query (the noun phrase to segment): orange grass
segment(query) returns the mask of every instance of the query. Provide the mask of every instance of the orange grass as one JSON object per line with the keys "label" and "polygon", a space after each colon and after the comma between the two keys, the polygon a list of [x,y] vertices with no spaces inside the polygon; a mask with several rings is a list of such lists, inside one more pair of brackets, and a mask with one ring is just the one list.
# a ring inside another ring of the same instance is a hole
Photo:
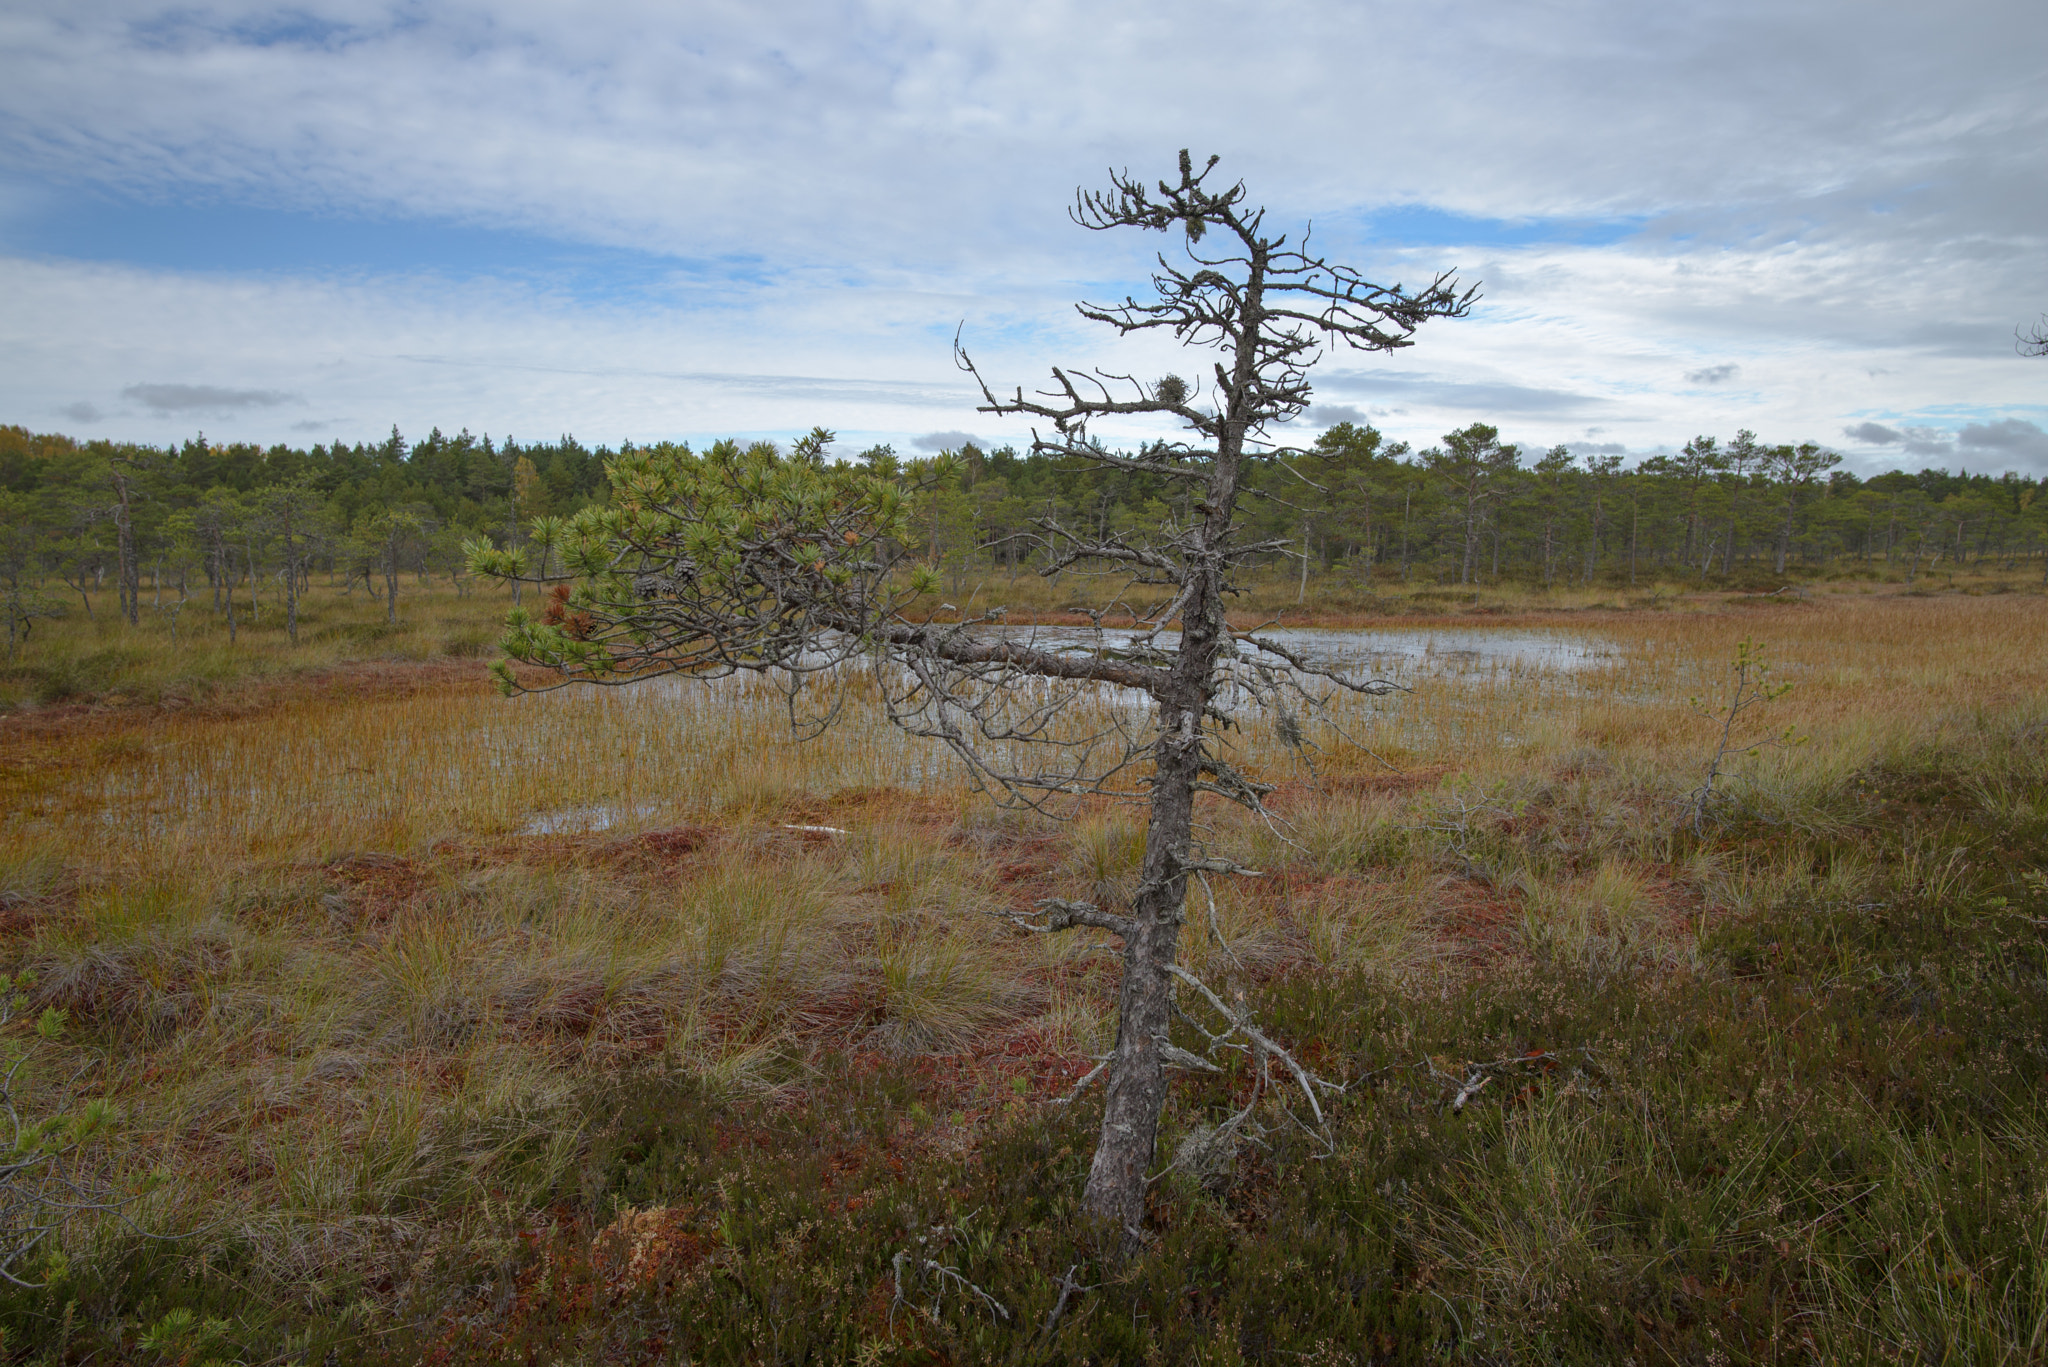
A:
{"label": "orange grass", "polygon": [[[116,1162],[178,1175],[140,1214],[167,1227],[225,1218],[284,1282],[332,1258],[384,1257],[421,1223],[488,1221],[490,1204],[539,1199],[577,1150],[574,1086],[594,1069],[661,1066],[731,1089],[800,1088],[819,1049],[955,1055],[1055,1080],[1108,1029],[1114,961],[1100,937],[1024,937],[1001,916],[1046,895],[1116,897],[1136,867],[1140,812],[1106,808],[1064,827],[992,810],[931,747],[892,730],[856,690],[838,727],[797,744],[771,689],[673,684],[499,699],[478,680],[397,696],[323,692],[241,715],[120,714],[104,734],[84,724],[0,740],[0,896],[9,958],[38,972],[44,1000],[68,1008],[100,1081],[129,1111]],[[1411,975],[1513,953],[1610,972],[1681,964],[1700,918],[1776,899],[1798,879],[1858,877],[1720,855],[1674,859],[1669,831],[1713,744],[1720,703],[1738,639],[1762,640],[1790,692],[1765,719],[1809,739],[1737,764],[1732,789],[1787,821],[1821,824],[1858,770],[1941,739],[1960,716],[2038,714],[2048,693],[2048,615],[2039,599],[1836,595],[1801,602],[1582,619],[1573,628],[1612,655],[1595,667],[1412,668],[1391,700],[1337,699],[1318,751],[1296,755],[1261,721],[1231,735],[1243,762],[1285,780],[1274,826],[1222,809],[1209,813],[1215,843],[1269,873],[1199,891],[1189,904],[1189,963],[1219,979],[1327,969]]]}
{"label": "orange grass", "polygon": [[[680,681],[501,700],[477,684],[360,701],[338,692],[293,703],[284,711],[225,718],[170,715],[125,722],[103,739],[67,734],[59,751],[17,746],[6,774],[0,850],[140,878],[243,861],[316,860],[351,851],[413,852],[447,839],[507,835],[550,817],[558,829],[651,830],[689,820],[757,820],[851,790],[904,789],[951,806],[967,801],[959,772],[937,747],[899,734],[857,696],[842,723],[807,743],[792,740],[774,691],[739,679],[708,688]],[[1332,717],[1364,751],[1327,732],[1313,761],[1328,774],[1384,772],[1366,749],[1405,769],[1454,769],[1497,774],[1589,746],[1616,760],[1659,767],[1703,763],[1716,726],[1709,713],[1725,695],[1735,643],[1746,635],[1764,643],[1790,694],[1772,707],[1771,720],[1811,738],[1796,756],[1763,760],[1805,771],[1854,769],[1887,747],[1919,741],[1936,719],[1963,709],[1998,710],[2048,695],[2048,611],[2034,598],[1829,597],[1812,603],[1676,615],[1610,617],[1570,634],[1611,652],[1609,661],[1573,672],[1531,665],[1393,671],[1413,692],[1386,700],[1335,699]],[[1307,770],[1256,721],[1237,743],[1270,773],[1306,775]]]}

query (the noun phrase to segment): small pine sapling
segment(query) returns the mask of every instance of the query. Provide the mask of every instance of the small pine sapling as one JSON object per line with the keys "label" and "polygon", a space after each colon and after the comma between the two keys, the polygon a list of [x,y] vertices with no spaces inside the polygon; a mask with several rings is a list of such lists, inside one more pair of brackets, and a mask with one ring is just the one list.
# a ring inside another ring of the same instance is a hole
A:
{"label": "small pine sapling", "polygon": [[[110,1130],[115,1114],[105,1099],[92,1099],[75,1108],[60,1106],[39,1115],[25,1112],[18,1090],[24,1069],[40,1048],[62,1038],[66,1013],[50,1006],[34,1017],[29,1040],[24,1047],[9,1040],[0,1047],[0,1117],[9,1128],[6,1152],[0,1155],[0,1277],[21,1287],[38,1288],[64,1270],[63,1254],[40,1249],[73,1218],[81,1214],[118,1212],[145,1192],[119,1197],[81,1168],[80,1158]],[[34,981],[30,975],[0,975],[0,1033],[25,1015]],[[39,1282],[26,1273],[39,1260],[45,1278]]]}
{"label": "small pine sapling", "polygon": [[1738,643],[1731,669],[1734,683],[1724,709],[1696,696],[1687,700],[1694,711],[1715,721],[1719,727],[1717,746],[1706,767],[1702,783],[1687,795],[1682,825],[1689,825],[1695,836],[1701,835],[1712,808],[1724,797],[1718,786],[1731,759],[1769,747],[1802,743],[1793,726],[1771,734],[1738,733],[1746,716],[1753,724],[1759,711],[1791,691],[1793,684],[1771,682],[1771,666],[1763,644],[1746,637]]}

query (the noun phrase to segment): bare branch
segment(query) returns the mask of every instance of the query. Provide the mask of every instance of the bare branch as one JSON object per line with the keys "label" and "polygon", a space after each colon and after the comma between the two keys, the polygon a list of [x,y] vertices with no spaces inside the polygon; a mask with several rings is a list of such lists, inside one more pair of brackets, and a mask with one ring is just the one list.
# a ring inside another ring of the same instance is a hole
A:
{"label": "bare branch", "polygon": [[1342,1094],[1346,1089],[1343,1085],[1331,1083],[1313,1074],[1299,1063],[1290,1052],[1257,1029],[1245,1014],[1232,1009],[1209,987],[1178,964],[1167,965],[1165,971],[1178,980],[1194,988],[1235,1031],[1243,1034],[1265,1053],[1279,1060],[1293,1076],[1307,1100],[1319,1126],[1326,1125],[1326,1120],[1317,1095],[1317,1089]]}
{"label": "bare branch", "polygon": [[1410,690],[1389,680],[1375,679],[1359,682],[1326,667],[1313,664],[1300,654],[1267,638],[1240,634],[1237,639],[1247,642],[1284,660],[1295,672],[1325,679],[1351,691],[1368,696],[1383,696],[1396,692],[1406,692]]}
{"label": "bare branch", "polygon": [[1092,904],[1060,899],[1044,899],[1037,904],[1037,913],[1044,918],[1036,924],[1016,915],[1009,918],[1016,925],[1036,933],[1052,933],[1080,927],[1101,929],[1122,937],[1129,937],[1135,928],[1129,919],[1100,909]]}

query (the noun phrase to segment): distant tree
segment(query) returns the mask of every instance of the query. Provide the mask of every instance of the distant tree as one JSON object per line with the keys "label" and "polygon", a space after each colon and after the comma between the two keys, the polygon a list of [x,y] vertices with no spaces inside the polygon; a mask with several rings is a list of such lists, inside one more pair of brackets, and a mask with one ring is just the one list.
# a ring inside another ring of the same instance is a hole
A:
{"label": "distant tree", "polygon": [[113,499],[109,508],[116,532],[116,564],[121,612],[131,627],[139,623],[140,563],[135,527],[136,473],[147,466],[127,452],[116,452],[106,459],[106,478],[112,488]]}
{"label": "distant tree", "polygon": [[[1241,183],[1215,190],[1183,151],[1177,177],[1150,186],[1125,172],[1105,192],[1080,194],[1072,214],[1087,229],[1136,228],[1185,234],[1186,265],[1159,257],[1155,299],[1079,307],[1083,316],[1127,333],[1157,330],[1218,354],[1203,387],[1055,368],[1047,391],[998,398],[963,349],[956,359],[981,385],[984,413],[1039,420],[1032,450],[1078,476],[1127,479],[1184,517],[1125,531],[1048,512],[1027,532],[1045,574],[1079,564],[1121,571],[1164,596],[1132,614],[1135,638],[1116,649],[1062,650],[1000,630],[1001,610],[949,625],[912,612],[938,578],[910,539],[918,503],[952,474],[951,463],[906,468],[889,455],[858,466],[827,462],[828,431],[816,430],[786,454],[769,445],[637,448],[611,462],[612,500],[532,534],[579,581],[541,621],[515,609],[505,642],[509,655],[587,682],[622,684],[653,674],[767,671],[792,691],[865,665],[897,725],[950,746],[978,780],[1040,808],[1097,794],[1145,803],[1150,815],[1137,891],[1125,908],[1050,900],[1027,925],[1040,932],[1095,926],[1124,942],[1117,1042],[1105,1066],[1107,1101],[1083,1205],[1116,1232],[1139,1227],[1163,1107],[1176,990],[1190,990],[1252,1054],[1260,1078],[1279,1061],[1319,1109],[1318,1082],[1242,1013],[1193,979],[1176,959],[1189,881],[1245,869],[1204,849],[1193,825],[1198,793],[1261,810],[1267,786],[1235,769],[1214,736],[1232,721],[1224,700],[1263,699],[1280,709],[1311,665],[1283,644],[1232,629],[1224,611],[1239,571],[1280,548],[1242,535],[1237,501],[1253,468],[1308,456],[1270,441],[1270,428],[1305,411],[1311,392],[1306,373],[1326,344],[1377,352],[1407,346],[1423,321],[1464,315],[1473,296],[1442,275],[1417,292],[1381,286],[1269,233]],[[1183,435],[1119,455],[1090,433],[1099,418],[1171,418]],[[530,551],[476,544],[470,555],[479,574],[536,579]],[[1103,689],[1128,689],[1150,700],[1148,709],[1091,706]],[[500,685],[516,691],[520,680],[501,661]],[[1324,677],[1372,693],[1392,686]],[[1125,599],[1112,589],[1099,610]]]}
{"label": "distant tree", "polygon": [[282,558],[281,578],[285,589],[288,639],[296,645],[300,594],[315,555],[323,546],[331,529],[326,502],[307,480],[299,479],[260,490],[255,499],[255,521]]}
{"label": "distant tree", "polygon": [[1518,447],[1501,445],[1497,429],[1479,422],[1444,437],[1444,446],[1423,453],[1423,465],[1438,476],[1450,490],[1463,533],[1458,583],[1473,584],[1477,573],[1477,555],[1486,531],[1491,502],[1499,495],[1501,478],[1515,469],[1519,456]]}
{"label": "distant tree", "polygon": [[357,539],[368,551],[370,562],[383,578],[386,589],[387,623],[396,624],[396,605],[399,577],[405,570],[417,568],[432,550],[435,525],[431,510],[416,506],[384,508],[366,516],[356,528]]}
{"label": "distant tree", "polygon": [[194,531],[204,550],[209,577],[213,587],[216,611],[224,611],[231,646],[237,641],[237,623],[234,607],[234,587],[241,574],[234,561],[237,549],[246,543],[244,528],[249,518],[249,509],[241,497],[231,488],[217,487],[208,491],[191,513]]}
{"label": "distant tree", "polygon": [[1566,446],[1556,445],[1536,461],[1532,471],[1537,487],[1537,505],[1541,518],[1541,540],[1539,554],[1539,580],[1545,588],[1552,587],[1556,552],[1562,546],[1555,534],[1565,506],[1567,483],[1575,472],[1575,458]]}
{"label": "distant tree", "polygon": [[1587,537],[1582,580],[1590,586],[1598,570],[1603,531],[1606,520],[1606,504],[1613,484],[1619,477],[1624,457],[1616,452],[1589,456],[1584,463],[1590,504],[1590,524]]}
{"label": "distant tree", "polygon": [[103,584],[108,564],[115,556],[107,544],[107,526],[103,508],[94,504],[82,503],[73,506],[68,524],[52,541],[59,575],[80,597],[89,619],[97,620],[90,594]]}
{"label": "distant tree", "polygon": [[38,561],[43,548],[43,536],[28,496],[0,488],[0,610],[7,618],[7,660],[13,661],[18,641],[27,639],[36,620],[62,616],[63,606],[36,587]]}
{"label": "distant tree", "polygon": [[1754,477],[1762,472],[1769,458],[1769,452],[1757,443],[1754,431],[1741,429],[1723,452],[1724,466],[1728,476],[1729,492],[1728,520],[1722,558],[1724,573],[1733,570],[1738,546],[1738,536],[1745,495]]}
{"label": "distant tree", "polygon": [[1797,446],[1786,445],[1775,448],[1766,460],[1766,470],[1779,491],[1781,517],[1775,552],[1774,573],[1784,575],[1793,535],[1794,519],[1799,506],[1827,472],[1840,463],[1840,457],[1811,443],[1803,443]]}
{"label": "distant tree", "polygon": [[1391,499],[1402,470],[1399,461],[1409,451],[1406,442],[1386,445],[1382,434],[1370,425],[1361,426],[1347,421],[1331,426],[1317,439],[1308,465],[1322,497],[1305,500],[1343,540],[1347,555],[1357,554],[1360,571],[1369,583],[1378,540],[1384,533],[1378,512],[1379,501]]}

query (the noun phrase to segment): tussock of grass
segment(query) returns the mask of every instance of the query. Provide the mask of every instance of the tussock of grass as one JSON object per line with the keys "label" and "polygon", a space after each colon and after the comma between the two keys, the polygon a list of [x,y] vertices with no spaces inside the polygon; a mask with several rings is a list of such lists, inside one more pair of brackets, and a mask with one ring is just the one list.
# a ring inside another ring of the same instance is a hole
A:
{"label": "tussock of grass", "polygon": [[1655,964],[1670,956],[1669,928],[1641,874],[1615,861],[1605,861],[1592,874],[1560,885],[1546,884],[1525,875],[1521,881],[1523,914],[1518,931],[1524,948],[1536,959],[1600,975],[1620,973]]}
{"label": "tussock of grass", "polygon": [[1401,982],[1439,960],[1444,950],[1429,921],[1434,880],[1418,869],[1404,878],[1376,883],[1337,878],[1298,895],[1290,903],[1309,959],[1323,970],[1359,977],[1377,976]]}

